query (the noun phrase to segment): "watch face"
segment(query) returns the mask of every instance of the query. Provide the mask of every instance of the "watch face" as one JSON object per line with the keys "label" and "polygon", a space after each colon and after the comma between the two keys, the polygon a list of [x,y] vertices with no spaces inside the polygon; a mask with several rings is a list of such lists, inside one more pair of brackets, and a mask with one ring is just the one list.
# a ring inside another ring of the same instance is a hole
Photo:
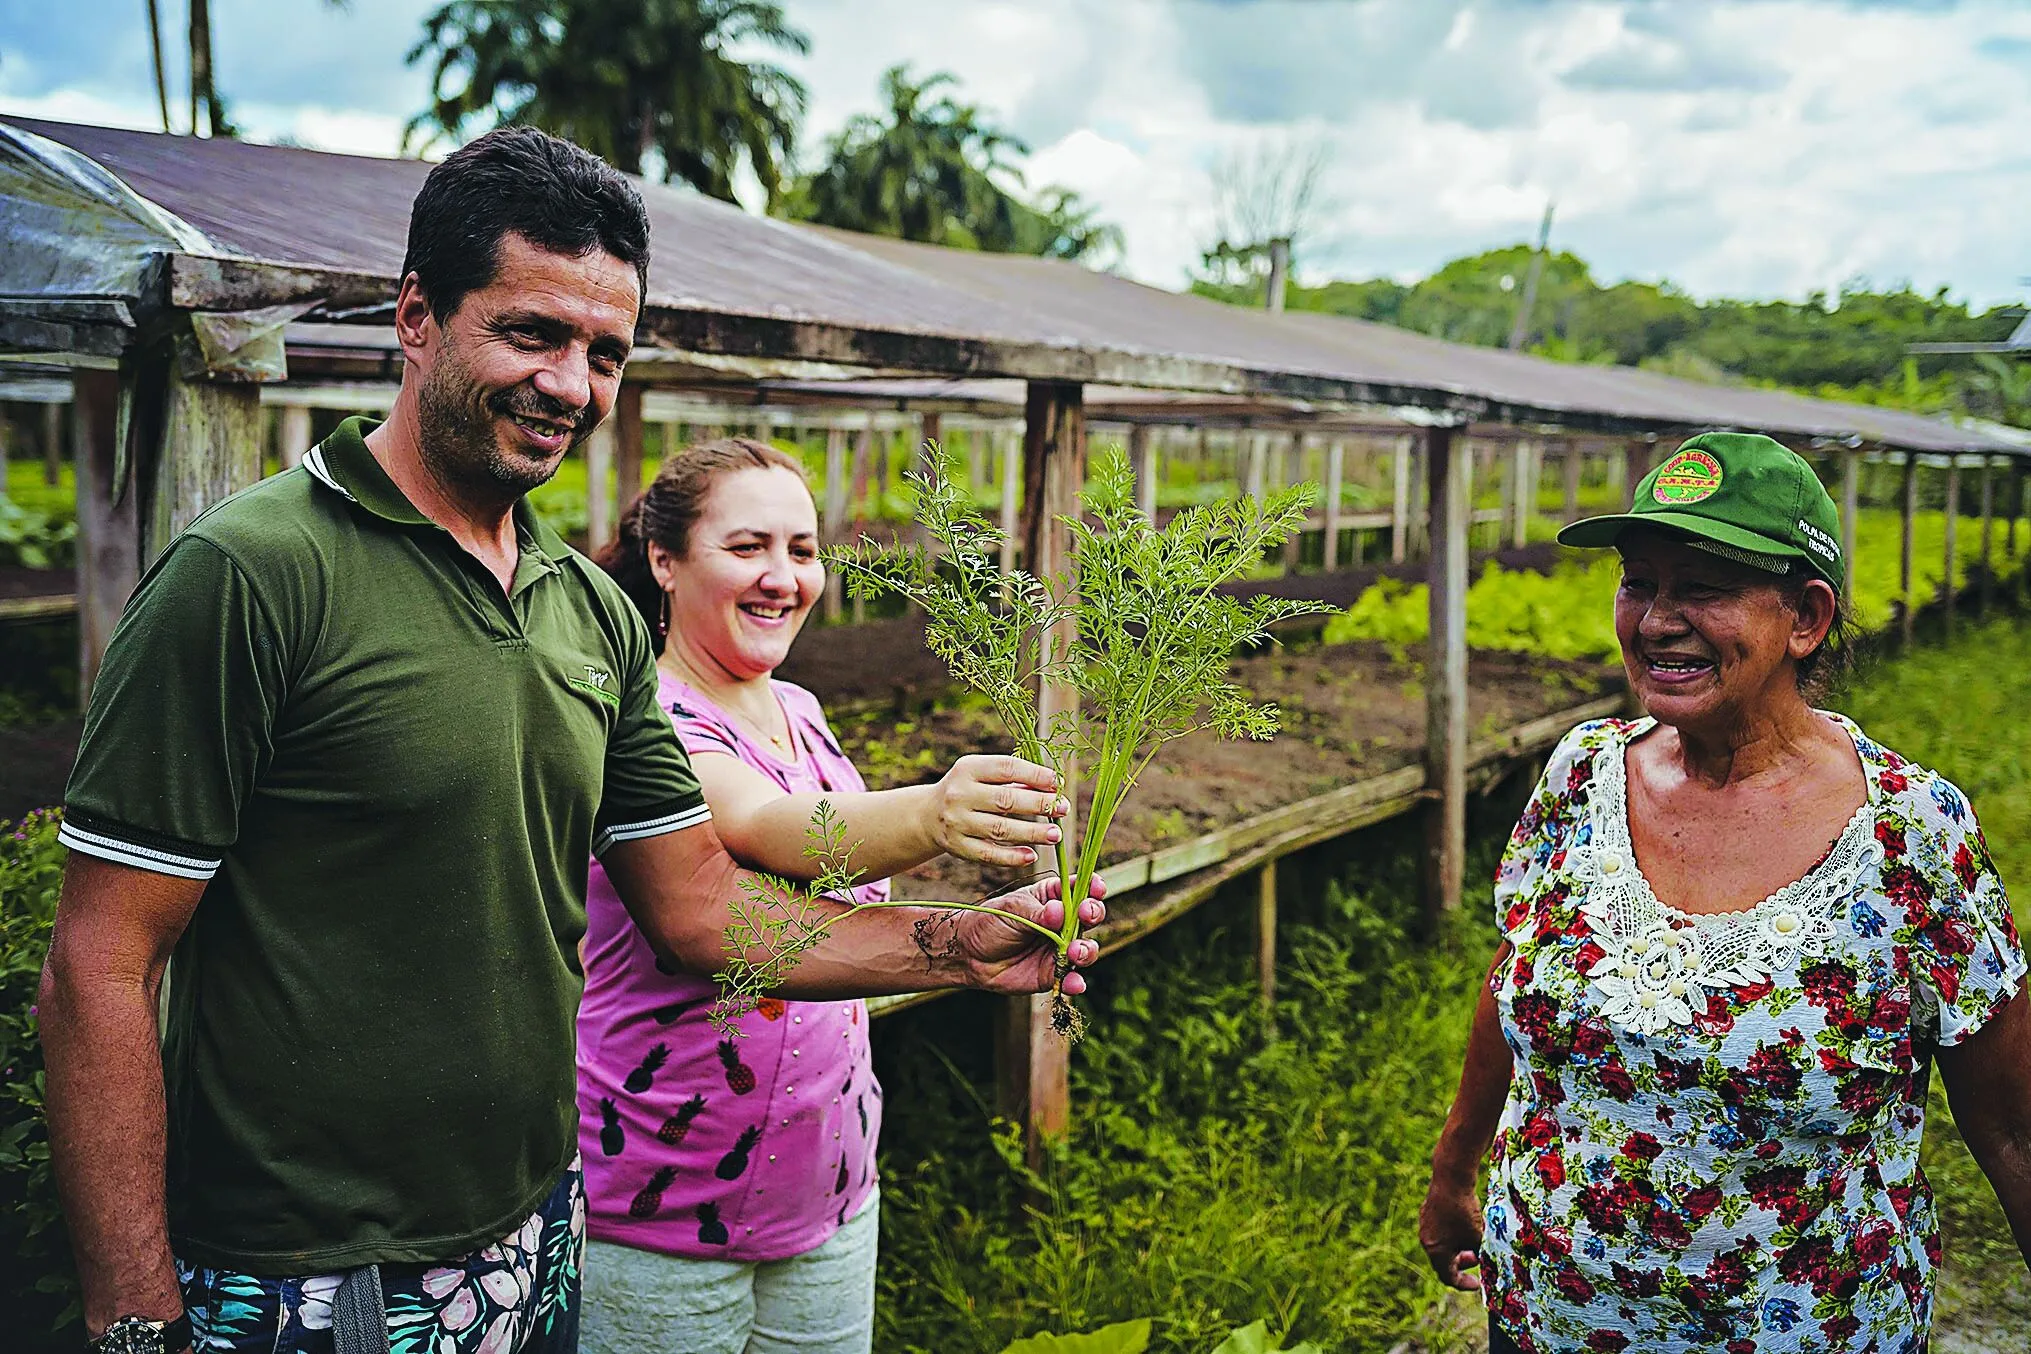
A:
{"label": "watch face", "polygon": [[96,1354],[168,1354],[164,1347],[162,1331],[158,1323],[134,1316],[115,1321],[95,1345]]}

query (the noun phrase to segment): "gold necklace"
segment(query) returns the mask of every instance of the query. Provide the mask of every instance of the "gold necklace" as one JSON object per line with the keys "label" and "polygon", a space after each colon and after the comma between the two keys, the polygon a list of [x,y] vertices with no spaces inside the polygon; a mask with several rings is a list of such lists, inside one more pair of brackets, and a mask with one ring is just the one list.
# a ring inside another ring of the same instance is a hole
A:
{"label": "gold necklace", "polygon": [[733,702],[724,698],[679,656],[674,653],[667,655],[672,674],[710,698],[737,721],[787,755],[792,752],[793,731],[788,728],[787,714],[785,718],[786,736],[778,737],[742,710]]}

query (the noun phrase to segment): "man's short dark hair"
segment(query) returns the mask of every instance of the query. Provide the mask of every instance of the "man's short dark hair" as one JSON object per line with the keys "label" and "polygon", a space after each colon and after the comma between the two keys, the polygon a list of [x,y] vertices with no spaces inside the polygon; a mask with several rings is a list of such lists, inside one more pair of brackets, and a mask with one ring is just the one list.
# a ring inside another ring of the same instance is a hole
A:
{"label": "man's short dark hair", "polygon": [[413,203],[403,273],[415,273],[435,317],[441,321],[455,311],[467,294],[494,281],[502,236],[513,232],[546,251],[582,258],[597,248],[635,267],[645,300],[650,228],[640,196],[624,176],[581,147],[531,127],[516,126],[494,129],[456,151],[431,170]]}

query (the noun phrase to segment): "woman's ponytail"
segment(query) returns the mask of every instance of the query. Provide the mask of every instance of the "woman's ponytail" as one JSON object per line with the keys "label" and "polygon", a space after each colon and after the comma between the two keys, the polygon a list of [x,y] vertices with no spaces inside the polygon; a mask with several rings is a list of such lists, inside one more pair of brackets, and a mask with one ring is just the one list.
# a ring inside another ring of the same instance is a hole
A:
{"label": "woman's ponytail", "polygon": [[642,617],[652,636],[654,648],[661,653],[667,616],[664,593],[654,576],[647,554],[648,538],[645,532],[644,521],[649,491],[644,490],[622,512],[616,536],[596,553],[594,559],[618,584]]}

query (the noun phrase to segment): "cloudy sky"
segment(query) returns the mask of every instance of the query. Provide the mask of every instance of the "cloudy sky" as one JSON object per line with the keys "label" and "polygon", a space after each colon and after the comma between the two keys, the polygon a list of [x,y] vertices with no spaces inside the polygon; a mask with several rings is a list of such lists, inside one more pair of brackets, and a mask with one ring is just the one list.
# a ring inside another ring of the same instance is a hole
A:
{"label": "cloudy sky", "polygon": [[[1222,160],[1311,147],[1324,154],[1323,210],[1299,261],[1304,276],[1420,275],[1451,257],[1531,237],[1547,199],[1557,201],[1554,242],[1587,258],[1602,278],[1670,278],[1698,295],[1799,296],[1855,276],[1941,286],[1986,305],[2025,293],[2031,250],[2031,2],[1987,0],[786,0],[790,19],[812,37],[811,55],[788,62],[809,85],[808,147],[873,102],[880,71],[899,60],[957,74],[966,92],[1032,145],[1031,184],[1063,183],[1089,196],[1127,232],[1127,271],[1157,284],[1178,285],[1214,231],[1212,175]],[[213,0],[220,83],[250,135],[334,149],[391,154],[404,119],[425,103],[426,80],[403,62],[430,0]],[[156,127],[142,0],[0,0],[0,112]],[[183,0],[162,0],[169,24],[182,24]]]}

